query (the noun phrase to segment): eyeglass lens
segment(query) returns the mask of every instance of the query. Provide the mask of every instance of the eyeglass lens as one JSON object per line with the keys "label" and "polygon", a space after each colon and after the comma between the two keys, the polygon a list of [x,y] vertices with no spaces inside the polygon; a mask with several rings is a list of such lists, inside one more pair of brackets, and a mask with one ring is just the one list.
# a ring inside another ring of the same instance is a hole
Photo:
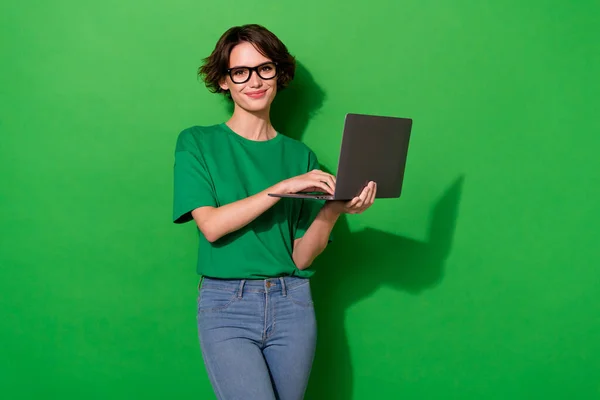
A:
{"label": "eyeglass lens", "polygon": [[257,72],[260,77],[267,80],[275,77],[277,72],[276,69],[276,65],[273,63],[265,63],[253,68],[246,67],[242,67],[234,68],[230,71],[230,77],[234,83],[243,83],[249,80],[251,76],[251,71]]}

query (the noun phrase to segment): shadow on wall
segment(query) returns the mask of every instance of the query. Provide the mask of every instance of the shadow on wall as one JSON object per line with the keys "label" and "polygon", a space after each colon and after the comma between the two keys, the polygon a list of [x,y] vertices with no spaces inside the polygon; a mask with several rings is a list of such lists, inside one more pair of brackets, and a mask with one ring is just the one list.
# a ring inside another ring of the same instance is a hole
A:
{"label": "shadow on wall", "polygon": [[[341,217],[335,229],[335,240],[317,260],[314,266],[318,271],[311,281],[319,331],[315,361],[306,398],[311,399],[351,399],[353,390],[353,372],[345,324],[346,311],[355,304],[371,295],[380,288],[385,286],[415,294],[439,284],[444,274],[444,265],[451,249],[457,218],[457,213],[464,177],[458,177],[440,197],[434,207],[430,221],[427,240],[422,242],[370,228],[350,233],[346,216]],[[389,329],[384,318],[381,319],[381,329]],[[373,357],[377,357],[378,352],[373,352]]]}
{"label": "shadow on wall", "polygon": [[[335,227],[335,240],[315,262],[314,268],[318,271],[311,281],[319,332],[317,351],[306,398],[318,400],[351,399],[353,390],[353,374],[344,318],[348,309],[358,302],[373,294],[378,289],[385,286],[415,294],[438,285],[444,274],[444,264],[451,250],[464,178],[462,175],[456,179],[436,202],[431,215],[427,241],[423,242],[369,228],[356,232],[350,232],[346,214],[341,217]],[[278,131],[297,140],[301,140],[310,118],[318,112],[325,100],[325,94],[303,65],[299,62],[295,78],[290,87],[278,94],[273,104],[271,114],[273,124]],[[386,329],[385,320],[381,320],[382,329]],[[233,111],[232,104],[228,103],[229,111]]]}

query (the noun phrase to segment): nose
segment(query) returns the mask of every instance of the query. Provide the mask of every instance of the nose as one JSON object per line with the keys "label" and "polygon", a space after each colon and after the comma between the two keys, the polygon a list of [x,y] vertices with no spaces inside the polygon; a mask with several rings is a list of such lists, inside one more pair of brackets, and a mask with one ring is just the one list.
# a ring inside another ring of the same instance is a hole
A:
{"label": "nose", "polygon": [[249,85],[252,87],[258,87],[262,86],[262,80],[256,71],[253,71],[249,81]]}

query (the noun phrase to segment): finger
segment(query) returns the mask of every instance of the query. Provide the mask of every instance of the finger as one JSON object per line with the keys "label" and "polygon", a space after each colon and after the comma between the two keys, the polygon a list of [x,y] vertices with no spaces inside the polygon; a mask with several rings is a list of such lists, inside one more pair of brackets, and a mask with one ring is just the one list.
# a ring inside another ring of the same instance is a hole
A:
{"label": "finger", "polygon": [[360,197],[356,196],[358,197],[355,197],[350,201],[347,203],[346,207],[348,211],[353,212],[355,208],[357,203],[360,201]]}
{"label": "finger", "polygon": [[373,197],[373,182],[369,182],[369,185],[366,187],[369,189],[365,197],[364,205],[369,206],[367,205],[371,204],[371,200]]}
{"label": "finger", "polygon": [[359,197],[360,197],[363,203],[364,203],[370,198],[371,188],[370,182],[363,190]]}
{"label": "finger", "polygon": [[322,175],[322,176],[326,176],[330,177],[334,180],[336,179],[334,175],[331,174],[321,170],[312,170],[311,172],[315,174]]}
{"label": "finger", "polygon": [[360,211],[364,204],[364,200],[361,193],[361,196],[359,196],[357,201],[354,205],[353,207],[353,211],[356,213],[360,212]]}
{"label": "finger", "polygon": [[326,184],[323,180],[319,178],[321,175],[319,170],[311,170],[306,176],[308,179],[307,185],[312,185],[302,191],[313,191],[323,192],[327,193],[332,194],[334,193],[330,186]]}
{"label": "finger", "polygon": [[373,204],[375,200],[376,196],[377,189],[377,185],[376,182],[373,182],[373,188],[370,201],[370,204]]}
{"label": "finger", "polygon": [[322,181],[326,183],[331,189],[335,191],[335,189],[336,185],[334,180],[329,176],[324,176],[322,179]]}
{"label": "finger", "polygon": [[304,189],[299,192],[300,193],[320,192],[323,190],[319,187],[313,186]]}
{"label": "finger", "polygon": [[326,183],[320,180],[315,180],[315,186],[319,186],[318,187],[323,189],[323,191],[328,193],[330,194],[334,194],[334,190]]}
{"label": "finger", "polygon": [[331,174],[327,174],[333,182],[335,186],[336,183],[337,185],[337,180],[335,176],[336,175]]}
{"label": "finger", "polygon": [[365,188],[361,194],[360,196],[361,200],[357,205],[357,212],[360,213],[363,211],[370,205],[369,202],[371,198],[372,190],[372,186],[370,182]]}
{"label": "finger", "polygon": [[336,182],[336,181],[335,177],[331,174],[329,174],[319,170],[320,171],[315,171],[315,174],[318,175],[321,180],[326,182],[331,188],[335,190]]}

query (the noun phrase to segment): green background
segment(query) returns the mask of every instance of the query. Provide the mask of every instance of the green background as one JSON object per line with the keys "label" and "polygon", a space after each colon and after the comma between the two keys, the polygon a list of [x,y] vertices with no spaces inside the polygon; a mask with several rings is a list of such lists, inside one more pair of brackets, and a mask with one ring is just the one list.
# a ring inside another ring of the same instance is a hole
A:
{"label": "green background", "polygon": [[196,330],[195,227],[171,224],[173,151],[177,134],[187,126],[220,123],[229,116],[226,103],[208,92],[195,76],[196,69],[228,26],[249,23],[263,23],[281,38],[300,62],[296,84],[276,100],[273,118],[277,128],[313,147],[325,169],[336,171],[344,115],[348,112],[383,114],[415,118],[402,198],[377,201],[368,212],[339,220],[335,242],[318,261],[313,283],[320,337],[307,399],[424,398],[428,399],[593,398],[600,397],[600,287],[598,229],[600,222],[600,122],[600,4],[596,1],[387,1],[217,2],[189,1],[18,2],[11,0],[0,5],[0,167],[2,186],[0,193],[0,394],[1,398],[128,399],[137,398],[214,399],[201,359]]}

